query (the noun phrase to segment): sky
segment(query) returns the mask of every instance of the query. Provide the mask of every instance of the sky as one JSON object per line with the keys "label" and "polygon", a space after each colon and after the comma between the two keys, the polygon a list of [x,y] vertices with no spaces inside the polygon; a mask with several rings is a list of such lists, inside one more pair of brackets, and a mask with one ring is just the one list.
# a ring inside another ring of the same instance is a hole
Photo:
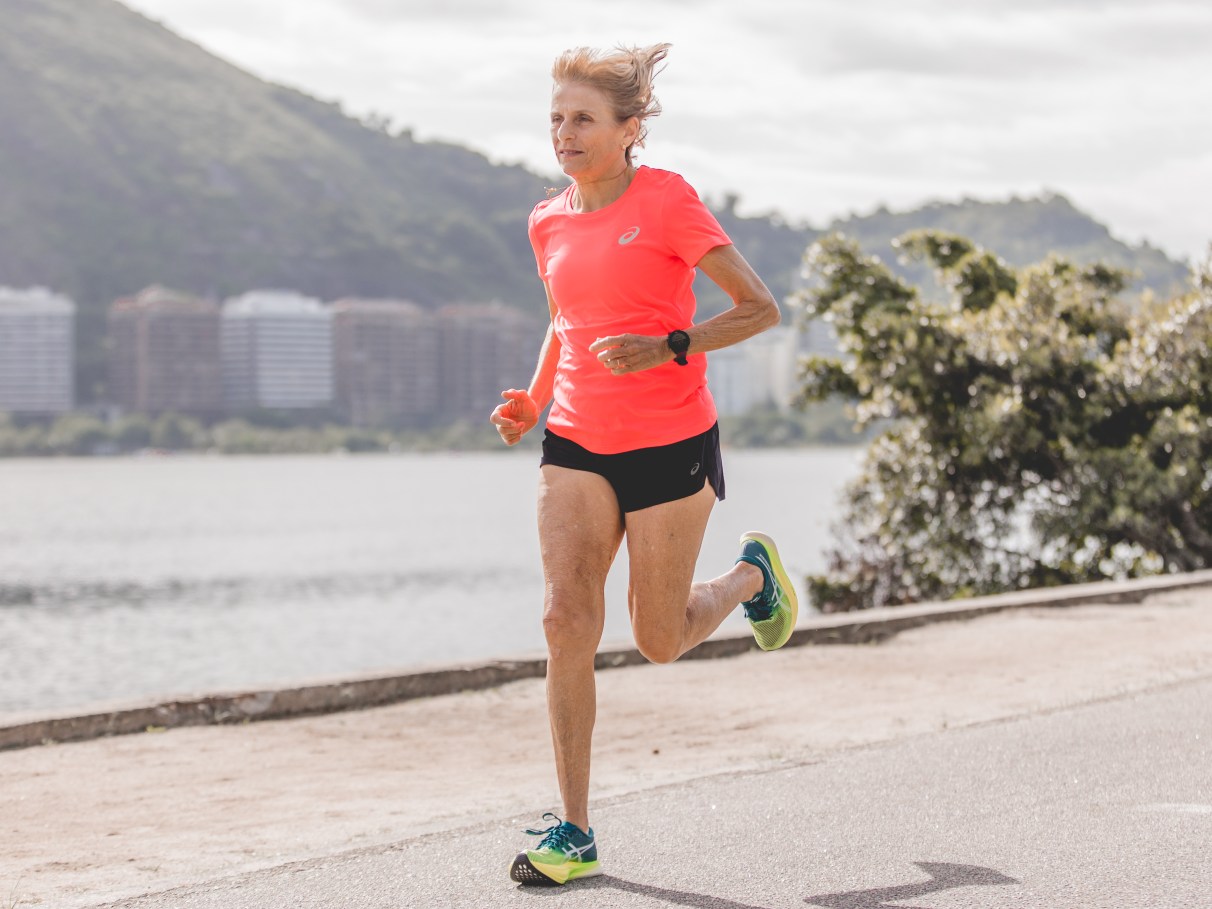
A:
{"label": "sky", "polygon": [[261,78],[303,90],[361,117],[374,112],[423,140],[455,141],[502,163],[521,163],[544,175],[558,175],[547,131],[551,61],[565,47],[674,44],[656,89],[665,111],[652,125],[638,162],[677,171],[713,201],[735,193],[742,213],[780,212],[788,221],[825,228],[833,219],[886,206],[899,211],[930,202],[1061,193],[1129,244],[1147,240],[1177,258],[1199,261],[1208,254],[1212,229],[1212,3],[1202,0],[799,0],[377,0],[122,0],[130,7]]}

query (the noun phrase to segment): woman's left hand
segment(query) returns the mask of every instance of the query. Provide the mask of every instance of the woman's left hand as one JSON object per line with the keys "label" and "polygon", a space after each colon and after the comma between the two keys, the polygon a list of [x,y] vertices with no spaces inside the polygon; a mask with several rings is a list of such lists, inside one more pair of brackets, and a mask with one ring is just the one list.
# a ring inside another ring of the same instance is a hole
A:
{"label": "woman's left hand", "polygon": [[598,339],[589,346],[589,352],[596,353],[599,361],[615,375],[620,375],[650,369],[673,360],[673,353],[669,347],[665,337],[657,337],[633,334],[625,334]]}

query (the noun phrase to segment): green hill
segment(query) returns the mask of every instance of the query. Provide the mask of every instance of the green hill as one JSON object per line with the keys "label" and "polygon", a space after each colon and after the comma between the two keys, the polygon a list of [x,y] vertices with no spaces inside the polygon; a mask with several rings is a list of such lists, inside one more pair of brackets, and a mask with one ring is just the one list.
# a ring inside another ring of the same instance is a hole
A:
{"label": "green hill", "polygon": [[890,241],[911,230],[926,228],[943,230],[968,237],[1019,267],[1043,260],[1051,252],[1058,252],[1082,264],[1101,260],[1137,274],[1136,290],[1148,288],[1163,296],[1182,287],[1189,278],[1189,267],[1168,258],[1163,252],[1146,243],[1132,247],[1114,238],[1107,228],[1077,208],[1063,195],[1050,193],[1037,198],[1014,198],[1004,202],[985,202],[966,199],[957,203],[936,202],[905,212],[892,212],[884,207],[872,214],[835,220],[828,230],[841,232],[858,241],[867,252],[878,254],[903,273],[920,280],[920,270],[895,263],[896,253]]}
{"label": "green hill", "polygon": [[0,284],[49,284],[81,303],[81,364],[86,386],[97,379],[99,317],[108,301],[154,282],[219,297],[256,287],[289,287],[327,298],[346,294],[407,296],[423,303],[498,298],[511,302],[541,301],[524,227],[526,212],[544,194],[545,180],[521,168],[494,166],[481,155],[449,145],[421,143],[365,127],[334,106],[252,77],[112,0],[6,0],[0,54]]}
{"label": "green hill", "polygon": [[[519,167],[494,165],[478,153],[449,144],[415,142],[407,132],[394,136],[345,115],[338,106],[259,80],[112,0],[5,0],[0,58],[0,285],[47,285],[80,303],[78,327],[80,397],[86,402],[102,396],[105,309],[112,300],[156,283],[218,298],[255,288],[282,287],[329,299],[347,295],[407,297],[428,306],[451,301],[495,299],[539,311],[543,304],[525,231],[526,215],[552,180]],[[1167,286],[1183,269],[1154,250],[1117,244],[1101,226],[1057,196],[1040,200],[929,206],[914,212],[849,218],[834,225],[875,246],[912,227],[941,226],[967,233],[1016,261],[1051,248],[1141,268],[1150,280]],[[721,222],[780,299],[795,286],[804,247],[820,232],[776,217],[740,217],[733,196],[717,205]],[[705,315],[728,305],[714,287],[701,288]]]}

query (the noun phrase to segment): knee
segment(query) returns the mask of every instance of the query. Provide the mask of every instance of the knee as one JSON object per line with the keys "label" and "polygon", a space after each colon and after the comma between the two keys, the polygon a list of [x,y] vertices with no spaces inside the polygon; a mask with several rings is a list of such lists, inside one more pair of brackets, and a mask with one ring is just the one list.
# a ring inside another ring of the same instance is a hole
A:
{"label": "knee", "polygon": [[549,652],[552,656],[573,655],[586,652],[595,654],[602,632],[602,618],[589,606],[576,598],[549,595],[544,609],[543,628]]}
{"label": "knee", "polygon": [[682,654],[682,643],[680,634],[674,635],[660,629],[649,628],[637,623],[633,628],[634,639],[639,652],[649,661],[656,664],[667,664],[676,661]]}

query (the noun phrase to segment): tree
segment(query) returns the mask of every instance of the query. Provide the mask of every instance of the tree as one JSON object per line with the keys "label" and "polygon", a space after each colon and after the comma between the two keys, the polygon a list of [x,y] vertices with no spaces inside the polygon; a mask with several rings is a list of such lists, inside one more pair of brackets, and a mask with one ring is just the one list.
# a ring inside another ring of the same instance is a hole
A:
{"label": "tree", "polygon": [[152,431],[152,425],[147,415],[139,413],[128,413],[119,418],[111,428],[110,434],[116,448],[123,452],[132,452],[151,447]]}
{"label": "tree", "polygon": [[839,234],[811,245],[805,257],[810,286],[794,299],[807,317],[832,321],[843,355],[805,361],[803,397],[811,401],[842,393],[852,399],[860,426],[882,418],[893,422],[870,446],[862,473],[846,492],[845,516],[825,574],[808,579],[810,594],[820,608],[830,611],[1202,568],[1212,565],[1212,367],[1212,264],[1205,264],[1191,291],[1163,304],[1147,300],[1134,312],[1118,300],[1128,276],[1101,265],[1078,267],[1057,256],[1018,271],[963,237],[925,230],[900,238],[899,250],[934,267],[947,298],[930,301]]}
{"label": "tree", "polygon": [[157,417],[151,427],[151,443],[153,447],[173,451],[185,451],[194,450],[204,447],[207,432],[196,419],[172,412],[166,412]]}
{"label": "tree", "polygon": [[58,454],[81,456],[94,454],[110,441],[104,422],[92,415],[83,413],[67,413],[57,418],[46,433],[46,445],[49,450]]}

